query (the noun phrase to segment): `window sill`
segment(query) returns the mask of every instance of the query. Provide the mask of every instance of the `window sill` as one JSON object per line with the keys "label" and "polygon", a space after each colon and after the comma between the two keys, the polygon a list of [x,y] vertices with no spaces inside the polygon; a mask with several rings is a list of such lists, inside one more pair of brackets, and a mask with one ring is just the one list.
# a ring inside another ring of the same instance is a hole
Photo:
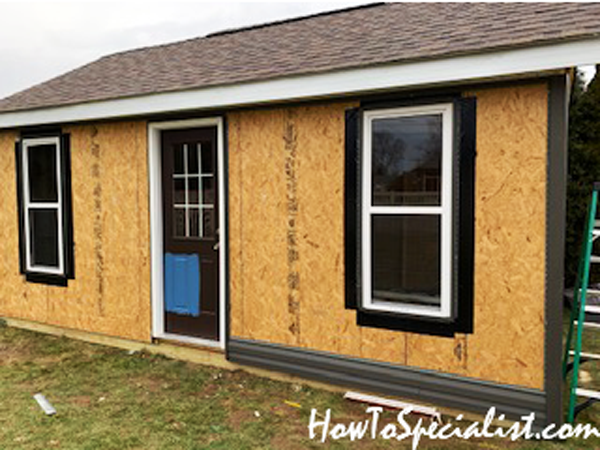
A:
{"label": "window sill", "polygon": [[50,274],[46,273],[32,272],[26,272],[24,275],[27,282],[50,285],[52,286],[67,287],[68,285],[68,278],[64,275]]}
{"label": "window sill", "polygon": [[452,317],[448,318],[432,317],[393,313],[390,312],[370,310],[360,307],[356,310],[357,314],[357,325],[398,331],[402,331],[446,337],[452,337],[457,333],[473,333],[472,320],[466,317],[454,318]]}

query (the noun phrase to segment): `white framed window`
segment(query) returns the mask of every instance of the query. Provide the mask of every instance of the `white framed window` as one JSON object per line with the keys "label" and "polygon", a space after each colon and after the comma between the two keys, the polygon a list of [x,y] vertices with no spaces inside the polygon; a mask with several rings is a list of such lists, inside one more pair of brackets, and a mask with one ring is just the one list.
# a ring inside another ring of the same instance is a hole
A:
{"label": "white framed window", "polygon": [[47,137],[23,138],[21,142],[20,165],[21,169],[22,221],[22,235],[24,265],[27,273],[32,273],[65,276],[64,213],[64,206],[63,189],[64,175],[61,169],[63,165],[61,147],[61,140],[58,136]]}
{"label": "white framed window", "polygon": [[362,117],[361,200],[362,308],[368,310],[445,319],[453,316],[452,293],[453,176],[454,107],[452,103],[435,104],[364,111]]}

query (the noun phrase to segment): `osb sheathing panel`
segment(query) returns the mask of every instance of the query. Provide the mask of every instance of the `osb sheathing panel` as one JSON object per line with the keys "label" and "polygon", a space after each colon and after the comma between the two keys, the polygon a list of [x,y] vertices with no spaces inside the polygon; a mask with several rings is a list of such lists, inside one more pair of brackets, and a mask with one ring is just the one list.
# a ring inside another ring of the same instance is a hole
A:
{"label": "osb sheathing panel", "polygon": [[354,105],[346,103],[229,113],[231,332],[233,336],[260,340],[457,374],[486,380],[537,388],[543,388],[545,212],[547,121],[547,89],[545,85],[518,86],[474,92],[478,99],[477,132],[475,330],[473,334],[445,338],[356,326],[355,312],[344,309],[344,252],[343,229],[344,175],[344,110]]}
{"label": "osb sheathing panel", "polygon": [[543,387],[545,262],[547,115],[547,85],[540,85],[509,89],[478,91],[476,213],[475,296],[475,317],[476,335],[468,338],[468,372],[478,378],[496,379],[538,388]]}
{"label": "osb sheathing panel", "polygon": [[[291,323],[288,312],[287,300],[286,227],[287,209],[285,183],[285,156],[280,145],[285,116],[283,110],[270,113],[252,112],[244,114],[244,121],[238,121],[238,115],[232,115],[229,125],[231,132],[229,139],[231,147],[240,149],[231,160],[230,187],[231,193],[230,210],[238,217],[253,217],[242,224],[231,221],[230,237],[231,245],[231,303],[237,305],[231,319],[234,324],[243,322],[248,337],[259,339],[265,335],[272,341],[287,344],[296,344],[289,330]],[[253,299],[246,309],[242,303],[244,297]]]}
{"label": "osb sheathing panel", "polygon": [[68,287],[56,287],[25,282],[18,269],[18,242],[14,147],[15,133],[0,133],[0,168],[3,173],[0,192],[0,226],[3,232],[0,248],[2,259],[0,267],[0,315],[28,319],[66,327],[140,340],[150,340],[150,295],[149,232],[146,124],[141,122],[68,127],[62,130],[71,134],[71,164],[75,249],[75,280],[69,280]]}

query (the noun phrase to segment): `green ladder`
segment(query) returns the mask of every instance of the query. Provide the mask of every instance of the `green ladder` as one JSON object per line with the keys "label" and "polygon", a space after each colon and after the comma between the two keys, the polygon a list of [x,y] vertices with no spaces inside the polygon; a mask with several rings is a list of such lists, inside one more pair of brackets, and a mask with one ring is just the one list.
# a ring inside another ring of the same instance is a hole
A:
{"label": "green ladder", "polygon": [[[592,254],[594,242],[600,235],[600,222],[597,218],[598,194],[600,190],[600,183],[596,182],[593,187],[593,191],[589,207],[584,237],[578,269],[578,273],[573,294],[569,328],[563,361],[563,379],[566,380],[569,371],[573,371],[570,383],[568,414],[567,419],[568,423],[572,423],[581,411],[596,402],[600,402],[600,392],[581,388],[578,385],[580,364],[592,360],[600,360],[600,355],[582,352],[582,345],[583,331],[585,326],[600,328],[600,323],[586,323],[586,315],[600,315],[600,306],[586,305],[586,301],[589,295],[600,295],[600,290],[589,289],[590,275],[590,264],[600,263],[600,257]],[[572,341],[575,327],[576,331],[575,348],[571,350]],[[577,405],[577,397],[587,398],[583,403]],[[572,355],[573,361],[569,362]]]}

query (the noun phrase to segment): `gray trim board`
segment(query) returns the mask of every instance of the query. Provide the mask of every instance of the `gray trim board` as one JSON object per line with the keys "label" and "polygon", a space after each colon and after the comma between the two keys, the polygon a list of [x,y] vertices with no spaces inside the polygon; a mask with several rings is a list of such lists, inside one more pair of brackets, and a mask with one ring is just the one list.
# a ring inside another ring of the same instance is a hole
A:
{"label": "gray trim board", "polygon": [[497,414],[504,413],[509,418],[517,419],[534,411],[538,426],[546,422],[546,397],[543,391],[514,386],[504,385],[436,372],[363,359],[346,357],[317,351],[296,348],[262,342],[231,337],[228,346],[228,360],[239,364],[253,366],[337,385],[386,395],[413,399],[451,408],[483,414],[492,406],[497,407]]}
{"label": "gray trim board", "polygon": [[562,380],[561,369],[562,347],[562,324],[563,302],[564,252],[566,216],[567,148],[568,124],[568,102],[567,75],[554,77],[549,80],[548,107],[548,136],[546,210],[546,263],[545,286],[545,354],[544,381],[547,400],[547,417],[550,422],[558,424],[563,422],[562,403]]}

